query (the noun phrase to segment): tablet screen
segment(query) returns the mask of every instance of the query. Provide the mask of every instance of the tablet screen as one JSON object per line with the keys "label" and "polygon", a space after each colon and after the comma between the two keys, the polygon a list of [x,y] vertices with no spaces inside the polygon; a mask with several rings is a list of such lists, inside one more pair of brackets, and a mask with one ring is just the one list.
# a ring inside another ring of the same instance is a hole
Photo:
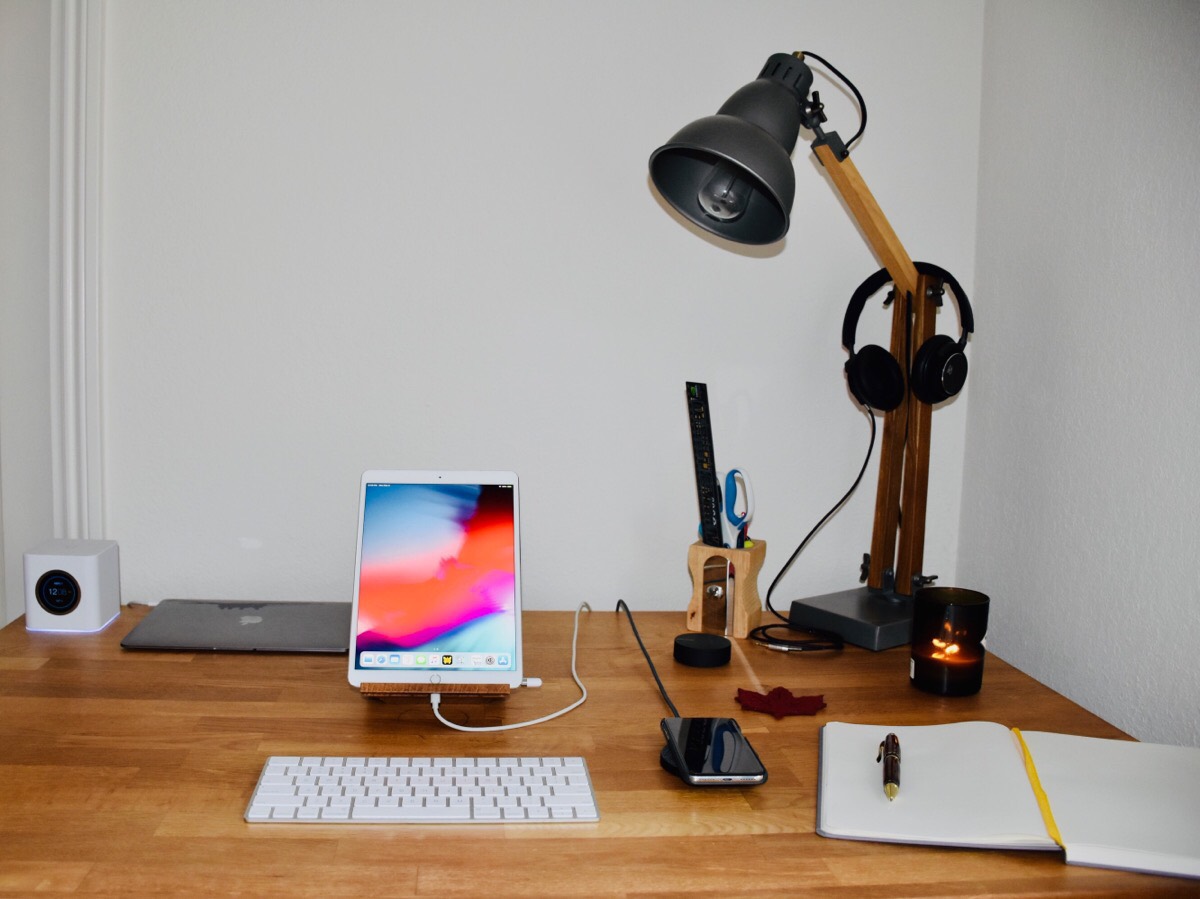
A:
{"label": "tablet screen", "polygon": [[516,482],[463,482],[453,476],[411,482],[382,477],[365,476],[362,484],[359,559],[356,581],[353,670],[364,680],[399,681],[429,682],[435,674],[445,682],[509,680],[519,669],[519,568]]}

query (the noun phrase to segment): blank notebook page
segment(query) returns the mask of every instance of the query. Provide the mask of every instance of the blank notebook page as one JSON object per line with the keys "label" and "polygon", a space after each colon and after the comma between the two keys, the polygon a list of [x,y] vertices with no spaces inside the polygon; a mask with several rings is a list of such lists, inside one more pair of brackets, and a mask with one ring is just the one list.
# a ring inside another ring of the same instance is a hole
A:
{"label": "blank notebook page", "polygon": [[[1193,748],[1022,731],[1065,846],[1069,863],[1121,867],[1137,870],[1169,870],[1200,877],[1200,752]],[[1157,856],[1159,863],[1150,867],[1138,856]]]}

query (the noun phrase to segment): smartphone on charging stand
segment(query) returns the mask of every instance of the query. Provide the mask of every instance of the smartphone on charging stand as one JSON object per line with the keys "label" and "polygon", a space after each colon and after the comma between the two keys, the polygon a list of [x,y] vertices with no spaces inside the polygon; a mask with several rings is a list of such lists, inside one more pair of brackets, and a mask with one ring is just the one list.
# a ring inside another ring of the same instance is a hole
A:
{"label": "smartphone on charging stand", "polygon": [[675,771],[685,782],[696,786],[725,785],[732,786],[761,784],[767,780],[767,772],[750,743],[733,718],[676,718],[663,718],[661,724],[667,743],[663,761],[673,760]]}

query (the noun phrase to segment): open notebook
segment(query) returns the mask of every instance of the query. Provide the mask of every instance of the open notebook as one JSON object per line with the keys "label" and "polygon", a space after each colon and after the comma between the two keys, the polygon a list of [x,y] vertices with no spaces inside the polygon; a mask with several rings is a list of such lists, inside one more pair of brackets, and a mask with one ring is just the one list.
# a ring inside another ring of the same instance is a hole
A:
{"label": "open notebook", "polygon": [[360,480],[358,541],[354,585],[349,680],[352,685],[490,685],[519,686],[522,680],[520,543],[518,481],[513,471],[396,471],[374,470],[365,472]]}
{"label": "open notebook", "polygon": [[[1038,732],[1020,732],[992,722],[972,721],[951,724],[907,727],[830,722],[821,729],[817,832],[825,837],[982,848],[1064,850],[1067,863],[1200,878],[1200,749]],[[879,744],[889,732],[898,735],[901,748],[900,794],[891,802],[884,793],[880,766],[876,761]]]}

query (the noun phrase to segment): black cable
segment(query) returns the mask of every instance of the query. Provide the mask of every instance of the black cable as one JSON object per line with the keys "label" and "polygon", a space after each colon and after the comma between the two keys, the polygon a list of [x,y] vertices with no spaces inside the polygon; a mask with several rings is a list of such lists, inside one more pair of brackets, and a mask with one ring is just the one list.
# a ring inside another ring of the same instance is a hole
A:
{"label": "black cable", "polygon": [[[777,623],[758,626],[749,632],[748,639],[769,649],[787,652],[812,651],[835,651],[843,648],[845,642],[839,635],[813,628],[802,629],[788,623]],[[811,635],[801,639],[793,639],[789,636],[774,635],[775,630],[782,630],[790,634],[801,631]]]}
{"label": "black cable", "polygon": [[845,144],[847,152],[862,135],[865,130],[867,119],[867,110],[864,98],[855,85],[835,67],[822,57],[809,51],[803,51],[803,55],[817,60],[845,84],[848,89],[852,92],[858,103],[860,111],[860,126],[856,132]]}
{"label": "black cable", "polygon": [[616,606],[616,611],[624,610],[634,635],[649,666],[661,695],[675,718],[681,717],[668,695],[651,658],[641,638],[629,608],[623,599],[618,599]]}
{"label": "black cable", "polygon": [[848,500],[858,487],[867,469],[876,437],[876,429],[874,411],[868,406],[863,405],[870,424],[870,439],[866,456],[858,474],[850,488],[842,497],[820,520],[803,539],[776,576],[768,589],[765,600],[767,609],[784,623],[789,623],[787,618],[778,612],[771,604],[771,595],[780,581],[799,555],[815,535],[824,525]]}

